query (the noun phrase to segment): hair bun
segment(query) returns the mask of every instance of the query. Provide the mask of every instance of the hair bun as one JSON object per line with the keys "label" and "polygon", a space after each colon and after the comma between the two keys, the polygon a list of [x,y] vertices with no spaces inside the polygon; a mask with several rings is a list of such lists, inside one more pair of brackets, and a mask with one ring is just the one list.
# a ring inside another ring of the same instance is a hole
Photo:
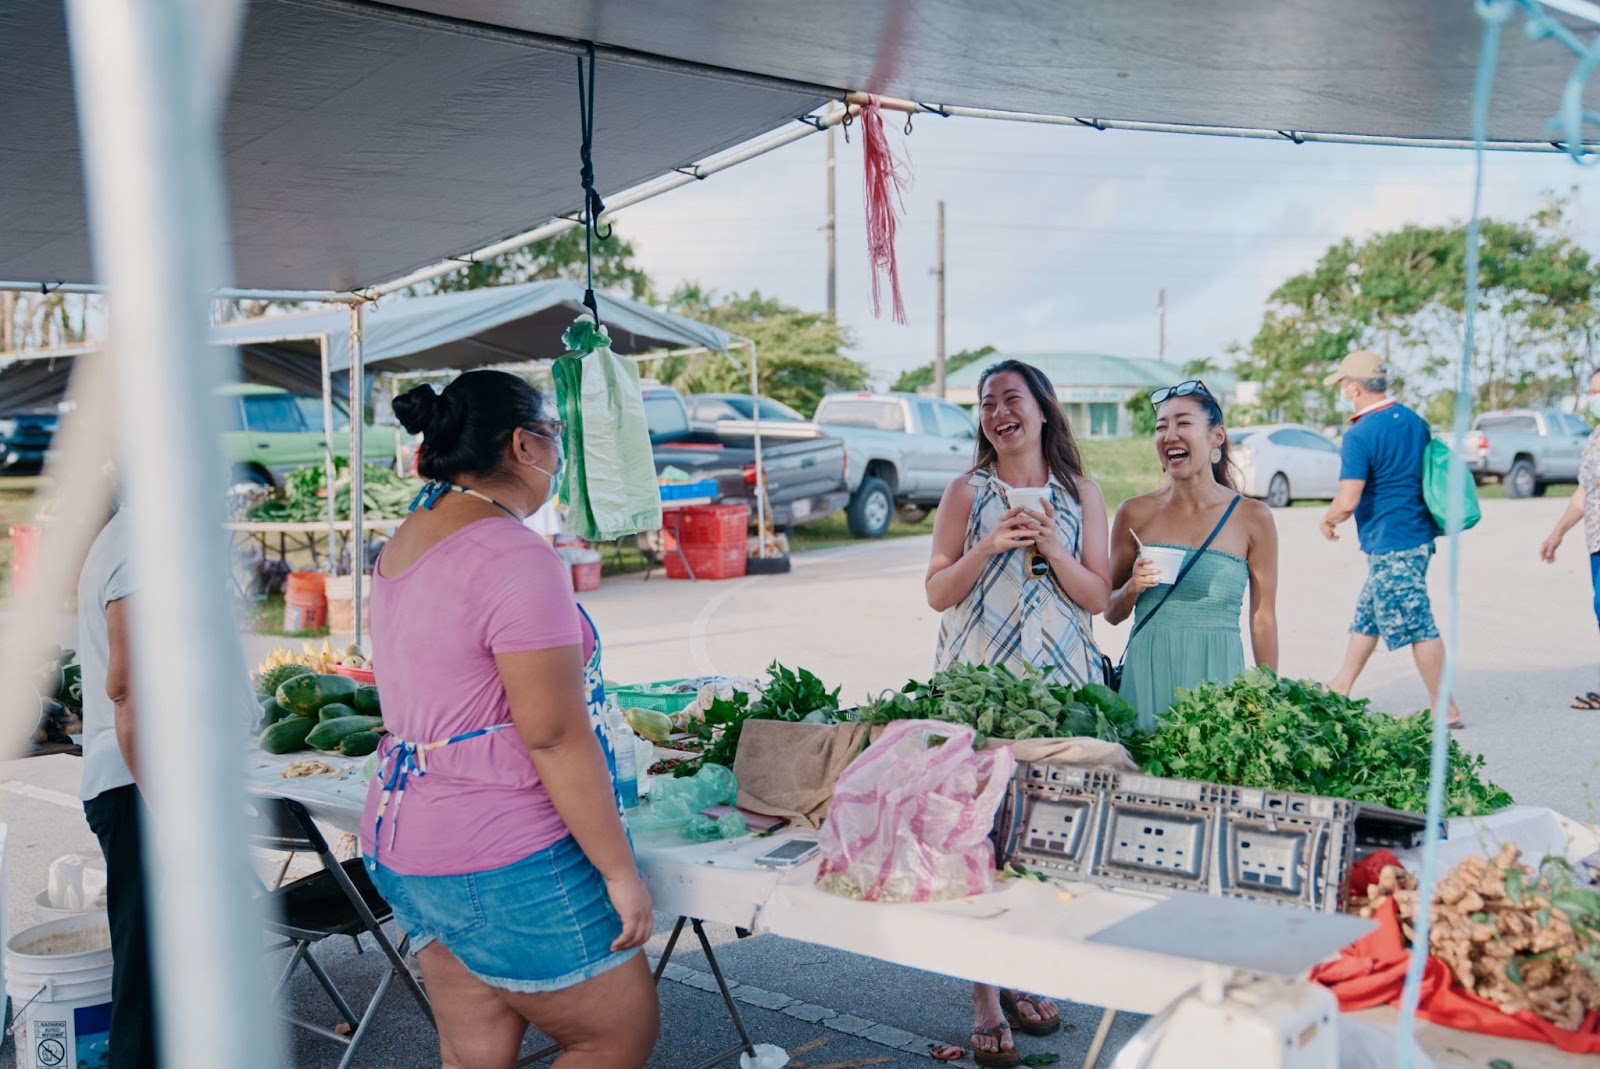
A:
{"label": "hair bun", "polygon": [[437,414],[439,398],[430,384],[422,384],[395,398],[392,405],[395,414],[407,432],[412,434],[427,433]]}

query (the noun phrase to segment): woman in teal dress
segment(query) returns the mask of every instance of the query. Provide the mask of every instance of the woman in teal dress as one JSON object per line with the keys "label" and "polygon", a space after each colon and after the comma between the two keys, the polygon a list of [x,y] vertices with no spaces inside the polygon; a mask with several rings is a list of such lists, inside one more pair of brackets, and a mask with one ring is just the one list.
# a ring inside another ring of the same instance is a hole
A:
{"label": "woman in teal dress", "polygon": [[[1133,615],[1135,627],[1124,665],[1120,694],[1137,709],[1141,728],[1152,730],[1179,692],[1205,682],[1229,683],[1246,669],[1240,621],[1247,589],[1249,593],[1249,624],[1255,663],[1278,669],[1278,634],[1275,608],[1278,560],[1277,532],[1270,510],[1262,502],[1241,498],[1233,482],[1228,437],[1220,404],[1202,382],[1193,380],[1151,393],[1156,412],[1155,448],[1170,481],[1165,488],[1125,501],[1115,514],[1111,535],[1111,559],[1114,588],[1104,618],[1115,625]],[[1135,535],[1145,546],[1183,549],[1189,569],[1177,586],[1160,583],[1157,566],[1139,553]],[[1216,536],[1197,561],[1193,558],[1215,528]]]}

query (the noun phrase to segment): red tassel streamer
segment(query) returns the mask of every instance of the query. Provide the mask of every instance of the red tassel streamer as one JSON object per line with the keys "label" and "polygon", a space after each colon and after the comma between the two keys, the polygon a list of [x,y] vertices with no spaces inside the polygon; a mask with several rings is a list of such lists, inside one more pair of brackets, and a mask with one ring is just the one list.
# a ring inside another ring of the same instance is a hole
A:
{"label": "red tassel streamer", "polygon": [[858,116],[863,134],[864,180],[867,244],[872,276],[872,296],[874,317],[881,316],[880,274],[886,271],[890,282],[894,322],[904,325],[907,321],[899,279],[895,245],[898,211],[904,211],[903,193],[910,183],[910,176],[893,156],[887,138],[881,113],[879,96],[872,95]]}

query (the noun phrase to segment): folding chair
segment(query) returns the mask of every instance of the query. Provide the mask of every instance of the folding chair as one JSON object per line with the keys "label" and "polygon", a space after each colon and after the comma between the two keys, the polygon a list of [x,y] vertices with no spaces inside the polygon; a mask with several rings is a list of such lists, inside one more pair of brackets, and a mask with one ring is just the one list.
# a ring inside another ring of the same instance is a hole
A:
{"label": "folding chair", "polygon": [[[285,1013],[285,1019],[297,1026],[348,1046],[338,1068],[347,1068],[376,1014],[393,980],[398,976],[433,1024],[430,1002],[404,962],[409,935],[396,948],[380,926],[392,918],[392,911],[369,879],[361,857],[340,864],[302,803],[282,798],[256,798],[248,804],[256,819],[251,835],[254,844],[265,849],[315,852],[323,869],[266,892],[269,915],[265,927],[284,940],[267,948],[269,952],[292,947],[290,959],[273,990],[274,1001],[281,998],[296,968],[304,962],[341,1013],[352,1032],[348,1036]],[[386,957],[389,967],[359,1018],[312,952],[313,945],[332,936],[349,936],[361,949],[358,936],[366,932]]]}

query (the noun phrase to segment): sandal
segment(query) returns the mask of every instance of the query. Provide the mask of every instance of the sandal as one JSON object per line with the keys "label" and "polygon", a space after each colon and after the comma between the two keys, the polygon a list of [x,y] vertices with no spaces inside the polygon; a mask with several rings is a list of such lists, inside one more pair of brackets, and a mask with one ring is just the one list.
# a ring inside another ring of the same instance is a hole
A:
{"label": "sandal", "polygon": [[974,1061],[977,1066],[995,1069],[1014,1069],[1022,1065],[1022,1057],[1013,1044],[1010,1050],[1005,1049],[1005,1044],[1011,1040],[1008,1026],[1004,1024],[997,1024],[986,1028],[975,1028],[972,1034],[975,1039],[980,1036],[987,1036],[995,1038],[999,1051],[987,1051],[978,1049],[975,1042],[972,1051]]}
{"label": "sandal", "polygon": [[1464,720],[1456,720],[1454,721],[1449,721],[1447,725],[1449,730],[1462,730],[1467,726]]}
{"label": "sandal", "polygon": [[951,1044],[945,1044],[933,1042],[928,1044],[930,1057],[935,1061],[944,1062],[954,1062],[965,1058],[967,1052],[964,1048]]}
{"label": "sandal", "polygon": [[1570,708],[1584,710],[1600,710],[1600,693],[1592,691],[1574,698]]}
{"label": "sandal", "polygon": [[[1000,993],[1000,1002],[1007,1021],[1012,1028],[1032,1036],[1046,1036],[1058,1032],[1062,1026],[1059,1014],[1048,1017],[1044,1016],[1044,1007],[1048,1000],[1019,991],[1010,991],[1002,989]],[[1020,1008],[1025,1005],[1033,1007],[1038,1019],[1023,1016]]]}

